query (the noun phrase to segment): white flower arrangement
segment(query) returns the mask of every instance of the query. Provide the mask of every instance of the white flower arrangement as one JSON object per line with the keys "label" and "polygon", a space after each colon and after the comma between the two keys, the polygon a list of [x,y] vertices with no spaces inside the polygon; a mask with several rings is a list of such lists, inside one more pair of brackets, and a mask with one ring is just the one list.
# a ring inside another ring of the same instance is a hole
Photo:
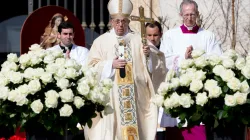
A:
{"label": "white flower arrangement", "polygon": [[193,58],[184,60],[180,64],[180,69],[174,73],[173,70],[169,70],[165,82],[161,83],[157,94],[152,100],[153,103],[164,108],[166,113],[170,114],[173,117],[179,117],[180,121],[179,126],[181,127],[187,120],[188,126],[198,125],[201,123],[216,126],[235,121],[235,122],[240,123],[245,125],[250,123],[247,113],[250,108],[248,96],[250,91],[249,85],[250,81],[250,65],[250,56],[244,57],[239,55],[233,50],[226,51],[222,56],[214,55],[205,56],[203,50],[193,50],[192,55]]}
{"label": "white flower arrangement", "polygon": [[111,79],[105,79],[99,82],[97,78],[95,70],[91,69],[87,67],[83,67],[74,60],[64,58],[63,52],[60,50],[49,51],[51,50],[43,50],[38,44],[34,44],[29,48],[29,52],[18,57],[16,54],[11,53],[7,56],[7,60],[1,65],[2,67],[0,73],[0,102],[1,106],[0,111],[0,119],[5,121],[1,121],[1,123],[10,127],[15,127],[20,126],[25,128],[26,121],[36,121],[44,125],[49,130],[58,132],[62,132],[66,124],[71,131],[76,131],[76,126],[80,124],[83,125],[87,124],[91,127],[91,118],[95,117],[97,112],[103,113],[106,115],[113,112],[109,104],[110,100],[109,93],[112,87],[112,83]]}

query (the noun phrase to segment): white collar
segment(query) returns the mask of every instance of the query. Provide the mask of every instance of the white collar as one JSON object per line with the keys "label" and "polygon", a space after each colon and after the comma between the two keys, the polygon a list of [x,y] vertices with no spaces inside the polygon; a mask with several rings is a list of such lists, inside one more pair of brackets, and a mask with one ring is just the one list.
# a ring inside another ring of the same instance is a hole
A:
{"label": "white collar", "polygon": [[184,25],[190,32],[193,28],[193,27],[197,26],[196,25],[189,27],[184,24]]}
{"label": "white collar", "polygon": [[120,39],[124,37],[128,34],[128,29],[127,32],[122,36],[118,36],[115,32],[115,31],[113,27],[110,31],[110,33],[115,35],[116,37],[116,38]]}

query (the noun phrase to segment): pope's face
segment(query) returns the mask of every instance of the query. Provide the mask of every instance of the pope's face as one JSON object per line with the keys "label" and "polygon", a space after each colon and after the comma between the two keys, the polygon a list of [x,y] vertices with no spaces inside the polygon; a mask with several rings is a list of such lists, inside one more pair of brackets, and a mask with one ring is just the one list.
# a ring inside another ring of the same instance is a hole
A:
{"label": "pope's face", "polygon": [[127,32],[128,28],[129,20],[126,18],[115,18],[111,20],[112,27],[113,27],[115,31],[118,36],[122,36]]}
{"label": "pope's face", "polygon": [[185,4],[187,5],[183,5],[182,8],[182,12],[179,14],[182,16],[184,23],[187,27],[191,27],[195,25],[196,23],[196,17],[197,19],[198,11],[196,9],[194,4]]}

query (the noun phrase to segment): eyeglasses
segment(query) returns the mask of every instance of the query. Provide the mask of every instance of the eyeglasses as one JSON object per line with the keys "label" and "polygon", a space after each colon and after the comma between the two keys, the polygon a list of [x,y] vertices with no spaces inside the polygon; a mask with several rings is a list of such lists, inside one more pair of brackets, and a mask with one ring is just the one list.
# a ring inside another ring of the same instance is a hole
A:
{"label": "eyeglasses", "polygon": [[188,17],[191,17],[192,18],[196,17],[196,14],[186,14],[182,16],[186,18]]}
{"label": "eyeglasses", "polygon": [[123,20],[119,19],[113,19],[114,23],[117,25],[119,25],[121,22],[123,25],[128,23],[128,19],[121,19]]}

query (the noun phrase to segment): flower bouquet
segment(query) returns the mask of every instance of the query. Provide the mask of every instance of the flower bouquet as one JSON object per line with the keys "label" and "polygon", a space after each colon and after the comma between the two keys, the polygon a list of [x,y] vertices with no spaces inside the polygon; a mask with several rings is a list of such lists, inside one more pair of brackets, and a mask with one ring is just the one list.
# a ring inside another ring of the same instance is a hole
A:
{"label": "flower bouquet", "polygon": [[7,56],[7,60],[1,65],[0,80],[0,125],[16,128],[20,127],[25,129],[29,128],[27,124],[38,123],[45,127],[49,131],[57,132],[63,135],[65,131],[65,127],[72,132],[78,132],[77,124],[81,124],[82,127],[87,123],[90,127],[92,124],[91,118],[95,117],[97,112],[103,113],[105,114],[112,113],[112,109],[109,105],[110,98],[109,93],[112,87],[112,83],[111,79],[105,79],[101,81],[97,81],[97,78],[95,70],[83,67],[74,60],[64,58],[63,52],[60,50],[50,51],[41,49],[40,45],[34,44],[29,48],[30,50],[27,54],[23,54],[18,58],[16,54],[11,53]]}
{"label": "flower bouquet", "polygon": [[249,124],[250,120],[249,92],[250,74],[250,54],[246,57],[241,56],[233,50],[229,50],[225,52],[220,56],[216,55],[205,55],[204,50],[193,50],[192,55],[192,59],[187,59],[182,61],[178,70],[176,71],[171,70],[167,73],[166,80],[160,86],[158,90],[158,95],[156,95],[152,101],[157,105],[163,107],[166,113],[170,114],[173,117],[179,117],[180,122],[177,126],[182,127],[186,122],[188,127],[199,125],[202,123],[213,128],[215,128],[219,126],[226,127],[230,124],[234,126],[245,125]]}

